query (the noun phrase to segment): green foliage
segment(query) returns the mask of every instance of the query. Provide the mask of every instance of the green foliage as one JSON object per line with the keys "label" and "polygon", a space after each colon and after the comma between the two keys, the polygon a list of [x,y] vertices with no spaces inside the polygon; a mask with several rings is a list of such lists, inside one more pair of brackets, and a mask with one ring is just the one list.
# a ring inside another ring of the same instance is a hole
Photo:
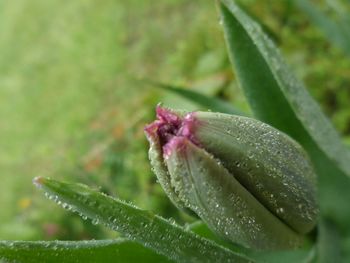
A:
{"label": "green foliage", "polygon": [[314,142],[322,151],[346,173],[350,176],[350,153],[342,143],[340,137],[329,121],[320,110],[319,107],[306,90],[302,83],[298,81],[289,68],[287,67],[275,46],[263,33],[259,25],[255,23],[246,15],[231,1],[222,1],[221,9],[224,25],[226,38],[230,56],[239,80],[249,102],[257,118],[258,118],[289,134],[297,140],[308,150],[312,151],[309,145]]}
{"label": "green foliage", "polygon": [[144,263],[162,262],[166,263],[172,261],[163,256],[159,255],[137,243],[136,242],[124,239],[115,239],[113,240],[72,241],[40,241],[34,242],[12,241],[10,242],[0,241],[0,258],[7,262],[30,263],[45,262],[56,263],[92,263],[101,262],[112,263],[117,261],[120,262],[146,262]]}
{"label": "green foliage", "polygon": [[335,20],[325,13],[321,11],[319,7],[315,4],[308,0],[297,0],[292,2],[294,3],[304,11],[305,13],[315,25],[319,27],[320,31],[321,29],[325,35],[329,40],[331,42],[338,46],[350,57],[350,19],[346,10],[344,6],[340,6],[335,10],[336,16]]}
{"label": "green foliage", "polygon": [[152,84],[156,87],[158,87],[167,91],[171,92],[200,105],[201,107],[209,109],[216,112],[223,112],[236,115],[246,115],[232,105],[222,100],[204,95],[198,92],[190,90],[183,88],[173,86],[160,83],[150,83]]}
{"label": "green foliage", "polygon": [[127,237],[140,243],[171,259],[180,262],[211,262],[218,260],[221,262],[248,262],[239,250],[235,253],[212,242],[199,237],[189,231],[183,229],[171,222],[165,220],[147,211],[142,210],[121,201],[92,190],[85,185],[64,183],[50,179],[42,178],[36,178],[34,182],[38,187],[43,189],[47,194],[48,198],[54,200],[65,208],[78,213],[83,217],[91,219],[94,225],[100,223],[105,225],[113,230],[118,231]]}
{"label": "green foliage", "polygon": [[[122,112],[123,107],[130,106],[130,100],[118,100],[118,109],[112,108],[116,98],[125,97],[125,92],[130,90],[126,84],[139,85],[125,79],[115,81],[115,72],[123,69],[123,62],[109,60],[110,56],[119,57],[130,62],[130,69],[137,74],[168,76],[186,85],[160,85],[164,91],[180,95],[201,108],[233,113],[242,112],[229,104],[232,100],[240,103],[238,97],[227,91],[228,87],[235,89],[234,78],[238,79],[254,114],[258,118],[287,133],[301,143],[310,156],[319,177],[319,199],[322,217],[312,239],[316,245],[293,251],[269,252],[255,252],[221,240],[201,223],[191,228],[178,226],[151,213],[78,184],[70,184],[42,178],[36,181],[59,203],[78,212],[83,218],[90,217],[94,224],[102,223],[113,231],[87,223],[76,223],[76,217],[59,214],[55,220],[66,225],[67,229],[84,229],[75,231],[73,238],[106,238],[115,236],[115,229],[129,239],[61,242],[57,241],[39,242],[0,241],[0,258],[6,262],[108,262],[118,259],[122,262],[140,261],[145,262],[247,262],[347,262],[350,258],[350,230],[349,226],[350,214],[348,207],[350,181],[349,150],[343,145],[340,137],[301,83],[286,65],[276,47],[254,21],[232,0],[222,0],[218,2],[230,57],[235,69],[235,75],[224,76],[225,80],[203,93],[178,87],[193,85],[189,80],[200,78],[204,75],[226,72],[228,67],[220,45],[218,50],[209,50],[222,41],[211,37],[215,26],[207,27],[208,16],[204,12],[195,22],[198,29],[187,46],[179,44],[177,48],[182,56],[173,55],[161,65],[163,58],[160,48],[174,44],[164,39],[155,44],[150,40],[159,35],[160,28],[156,23],[149,32],[141,26],[132,28],[129,38],[119,35],[116,40],[113,34],[100,30],[118,24],[121,20],[136,21],[137,17],[153,11],[154,2],[150,1],[130,1],[128,8],[143,10],[127,16],[121,10],[126,7],[111,1],[96,11],[92,1],[86,4],[84,14],[78,1],[67,6],[64,13],[55,18],[53,13],[60,3],[49,8],[39,4],[33,6],[34,13],[46,15],[28,25],[33,35],[17,25],[13,32],[18,32],[18,43],[36,43],[36,38],[46,42],[46,34],[53,34],[46,51],[14,45],[13,52],[6,55],[0,67],[4,73],[10,72],[3,94],[11,93],[12,87],[20,87],[15,74],[22,74],[31,88],[54,84],[47,94],[52,98],[59,94],[60,87],[68,87],[61,92],[72,98],[62,103],[46,103],[45,96],[35,109],[31,108],[30,115],[39,116],[35,123],[31,123],[24,114],[19,121],[26,127],[46,127],[37,132],[29,129],[30,134],[52,134],[43,139],[43,144],[27,156],[28,164],[40,154],[47,155],[55,151],[69,154],[53,165],[65,166],[64,170],[70,178],[72,173],[82,175],[74,179],[96,186],[102,186],[102,192],[128,199],[132,198],[144,207],[173,217],[182,222],[195,220],[178,212],[164,199],[164,195],[151,177],[144,153],[146,149],[140,130],[146,119],[150,119],[150,113],[140,114],[130,114],[136,106],[120,116],[113,111]],[[348,53],[349,33],[348,16],[344,15],[338,20],[321,12],[308,1],[295,1],[298,5],[325,34],[330,41]],[[349,126],[348,90],[344,89],[336,99],[335,110],[331,101],[323,108],[341,112],[332,119],[345,135],[350,133]],[[103,116],[98,117],[98,131],[84,138],[79,132],[80,127],[87,127],[94,116],[92,112],[102,109],[98,97],[105,97],[111,110]],[[67,144],[60,129],[73,134],[79,145],[83,145],[87,141],[97,145],[80,163],[78,169],[74,163],[87,149],[85,145],[77,150],[67,151],[63,146]],[[212,6],[203,0],[199,5],[187,6],[185,1],[169,1],[167,8],[177,11],[176,6],[182,4],[185,8],[189,21],[193,21],[193,15],[201,5]],[[158,101],[158,97],[138,90],[132,90],[130,97],[135,96],[135,105],[152,104]],[[311,69],[333,76],[332,71],[333,63],[323,63],[319,69],[314,65],[301,65],[300,71]],[[22,105],[24,97],[36,105],[39,88],[34,92],[13,99],[16,106]],[[8,128],[7,137],[31,149],[32,142],[25,140],[25,135],[13,136],[12,130]],[[285,11],[287,17],[294,17],[290,4],[273,2],[280,15]],[[65,39],[49,26],[52,19],[57,24],[55,29],[63,30],[75,25],[69,32],[74,38]],[[166,13],[167,22],[175,24],[180,20],[175,16],[168,16],[168,10],[160,4],[155,12]],[[135,45],[132,52],[114,49],[115,41]],[[40,214],[33,213],[30,217],[34,223],[51,216],[44,208]],[[26,14],[18,4],[9,7],[1,3],[7,12]],[[6,185],[16,185],[12,188],[21,191],[24,187],[8,176],[4,176]],[[173,72],[162,71],[162,65],[181,64],[180,70]],[[6,34],[1,33],[0,49],[8,48],[13,44],[8,42]],[[291,48],[298,43],[294,33],[289,32],[291,43],[281,43]],[[339,87],[347,87],[347,79],[334,76]],[[46,112],[41,108],[49,108],[58,113],[53,123],[48,121],[54,115]],[[277,25],[266,23],[265,30],[272,26],[269,36],[275,36]],[[313,94],[327,94],[335,89],[327,86]],[[90,105],[91,113],[80,112],[80,104]],[[39,237],[32,230],[23,226],[27,237]],[[180,37],[187,23],[179,23],[178,35],[172,38]],[[151,61],[141,52],[148,48],[153,55]],[[76,86],[88,87],[89,92],[83,96]],[[7,195],[2,201],[10,204],[17,200]],[[126,86],[109,94],[109,86]],[[33,78],[33,69],[41,67],[46,68]],[[82,17],[81,24],[71,23],[77,14]],[[62,109],[74,112],[68,121]],[[17,157],[24,153],[19,148],[10,153]],[[18,61],[15,72],[7,61]],[[44,143],[53,138],[58,139],[54,145]],[[117,114],[119,123],[108,123]],[[10,218],[13,208],[8,208],[6,218]],[[0,29],[5,29],[10,22],[0,24]],[[115,26],[114,31],[121,32],[125,28]],[[8,113],[7,103],[3,103],[1,107]],[[257,1],[241,1],[250,8],[249,4]],[[187,105],[181,99],[177,106]],[[42,12],[41,8],[53,11],[50,13]],[[261,3],[251,8],[263,8]],[[349,65],[345,58],[341,65]],[[51,76],[51,81],[40,77]],[[99,136],[107,138],[100,143]],[[53,50],[65,51],[60,53],[50,52]],[[146,63],[133,63],[143,59]],[[149,38],[140,37],[146,32]],[[199,43],[205,41],[205,45],[198,47]],[[98,56],[100,60],[89,61]],[[119,128],[125,136],[121,138]],[[37,25],[47,25],[44,29]],[[312,51],[315,55],[323,54]],[[6,166],[12,167],[9,161]]]}
{"label": "green foliage", "polygon": [[[342,143],[337,133],[312,99],[303,86],[292,74],[285,64],[271,41],[265,37],[258,25],[254,23],[231,1],[223,1],[222,12],[229,51],[241,84],[256,116],[262,120],[287,133],[301,143],[308,152],[313,161],[320,180],[320,200],[321,212],[337,221],[342,227],[346,227],[349,217],[349,212],[344,200],[350,198],[349,193],[346,189],[350,186],[350,179],[345,177],[344,172],[349,176],[349,151]],[[341,192],[341,195],[333,194],[337,191]]]}

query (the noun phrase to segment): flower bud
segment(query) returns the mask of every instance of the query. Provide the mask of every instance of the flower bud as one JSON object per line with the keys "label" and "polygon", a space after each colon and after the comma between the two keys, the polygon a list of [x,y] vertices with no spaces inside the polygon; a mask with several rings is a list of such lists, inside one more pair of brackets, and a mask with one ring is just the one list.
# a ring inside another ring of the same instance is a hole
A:
{"label": "flower bud", "polygon": [[268,125],[256,120],[244,117],[210,112],[194,112],[185,114],[157,107],[157,120],[145,128],[146,135],[151,145],[149,152],[151,163],[160,183],[172,201],[180,208],[188,208],[197,214],[218,234],[228,240],[258,249],[281,249],[297,247],[303,243],[303,236],[315,226],[318,212],[316,201],[315,176],[310,163],[303,149],[291,138]]}

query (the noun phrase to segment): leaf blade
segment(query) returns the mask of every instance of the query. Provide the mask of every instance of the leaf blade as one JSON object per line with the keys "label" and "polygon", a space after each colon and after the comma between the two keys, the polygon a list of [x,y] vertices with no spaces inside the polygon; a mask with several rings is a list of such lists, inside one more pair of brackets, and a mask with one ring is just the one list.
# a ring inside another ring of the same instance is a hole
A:
{"label": "leaf blade", "polygon": [[[321,214],[326,218],[333,220],[345,235],[350,235],[348,224],[350,217],[350,212],[346,203],[350,200],[350,183],[349,170],[350,166],[349,151],[343,146],[339,136],[304,87],[289,71],[274,44],[268,39],[254,22],[231,0],[220,0],[220,9],[223,21],[225,36],[231,60],[239,80],[255,115],[260,119],[285,132],[302,144],[312,160],[319,179],[319,202]],[[292,85],[286,84],[291,80]]]}
{"label": "leaf blade", "polygon": [[173,262],[165,257],[157,254],[153,251],[144,247],[138,243],[120,238],[113,240],[101,240],[79,241],[0,241],[0,259],[5,260],[6,262],[29,263],[45,262],[56,263],[92,263],[99,262],[112,263],[117,261],[122,262],[143,262],[147,263],[160,262]]}
{"label": "leaf blade", "polygon": [[86,185],[65,183],[46,178],[35,178],[34,183],[48,193],[51,198],[65,207],[70,206],[72,210],[77,212],[90,218],[96,222],[100,222],[112,229],[120,232],[128,238],[137,242],[177,262],[212,262],[216,260],[223,262],[248,262],[248,258],[238,252],[235,253],[212,242],[202,238],[189,231],[186,231],[178,226],[167,221],[151,213],[137,208],[129,204],[123,202],[90,189]]}
{"label": "leaf blade", "polygon": [[328,39],[332,43],[340,48],[350,57],[350,26],[348,18],[346,17],[343,18],[341,17],[336,21],[330,18],[315,5],[311,1],[305,0],[298,0],[294,1],[291,1],[295,4],[306,14],[313,24],[315,24],[323,33]]}
{"label": "leaf blade", "polygon": [[256,116],[260,119],[271,124],[277,128],[287,133],[304,145],[308,146],[315,143],[333,162],[337,164],[344,173],[350,176],[350,153],[347,148],[343,145],[341,138],[330,122],[322,112],[318,105],[310,95],[302,83],[293,75],[275,46],[269,38],[264,34],[259,26],[245,14],[233,0],[221,0],[220,8],[224,23],[225,36],[228,47],[231,60],[238,73],[238,78]]}
{"label": "leaf blade", "polygon": [[320,220],[319,226],[318,247],[318,262],[322,263],[333,262],[342,262],[341,243],[340,236],[337,230],[332,223],[324,220]]}
{"label": "leaf blade", "polygon": [[246,114],[237,109],[232,105],[222,100],[204,95],[198,92],[187,89],[166,84],[152,82],[152,84],[159,88],[173,93],[191,101],[207,109],[214,111],[231,114],[245,116]]}

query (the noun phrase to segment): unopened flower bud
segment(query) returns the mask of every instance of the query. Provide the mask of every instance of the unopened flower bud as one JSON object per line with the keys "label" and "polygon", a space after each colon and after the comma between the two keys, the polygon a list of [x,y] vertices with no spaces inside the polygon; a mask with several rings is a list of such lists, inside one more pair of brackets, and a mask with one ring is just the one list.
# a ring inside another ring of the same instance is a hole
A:
{"label": "unopened flower bud", "polygon": [[298,247],[303,243],[304,237],[316,224],[318,210],[316,200],[316,179],[310,162],[300,145],[285,134],[262,122],[245,117],[209,112],[194,112],[185,114],[157,107],[157,120],[144,129],[151,145],[149,153],[151,163],[160,183],[171,200],[180,208],[188,208],[197,214],[218,234],[228,240],[258,249],[282,249]]}

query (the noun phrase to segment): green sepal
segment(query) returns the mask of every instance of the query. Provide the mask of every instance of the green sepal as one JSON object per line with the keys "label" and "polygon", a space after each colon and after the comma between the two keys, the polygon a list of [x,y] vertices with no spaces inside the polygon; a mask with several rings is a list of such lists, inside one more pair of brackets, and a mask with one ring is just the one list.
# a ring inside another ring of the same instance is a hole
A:
{"label": "green sepal", "polygon": [[295,141],[287,135],[266,124],[255,119],[239,116],[208,112],[197,112],[192,115],[196,126],[192,132],[197,141],[210,153],[220,160],[223,164],[236,179],[269,210],[298,233],[304,234],[313,229],[317,222],[318,210],[316,195],[316,176],[308,157],[302,147]]}
{"label": "green sepal", "polygon": [[262,250],[266,249],[270,250],[279,249],[295,248],[301,246],[304,240],[303,237],[296,233],[270,212],[251,194],[215,159],[204,150],[196,146],[187,139],[182,137],[172,145],[172,152],[165,160],[171,176],[171,182],[176,192],[185,205],[195,212],[220,236],[232,242],[243,244],[244,246]]}

